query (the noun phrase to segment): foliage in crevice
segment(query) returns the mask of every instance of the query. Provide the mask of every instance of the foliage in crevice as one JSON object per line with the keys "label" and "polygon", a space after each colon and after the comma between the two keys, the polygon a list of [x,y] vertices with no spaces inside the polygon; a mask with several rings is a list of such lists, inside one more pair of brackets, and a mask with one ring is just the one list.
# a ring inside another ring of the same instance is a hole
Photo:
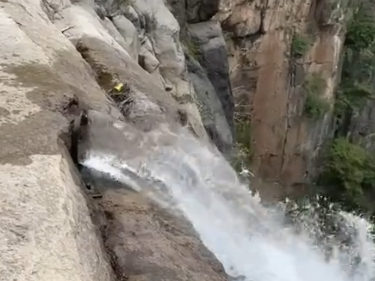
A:
{"label": "foliage in crevice", "polygon": [[193,59],[198,60],[200,55],[200,50],[198,42],[192,39],[186,39],[188,40],[184,40],[183,43],[186,47],[189,54]]}
{"label": "foliage in crevice", "polygon": [[326,82],[322,76],[318,73],[310,73],[306,78],[304,85],[303,85],[307,95],[304,107],[304,112],[307,117],[313,119],[317,119],[323,116],[327,112],[329,111],[330,107],[329,102],[325,99],[323,95],[326,87]]}
{"label": "foliage in crevice", "polygon": [[237,172],[241,172],[244,168],[249,169],[253,155],[252,148],[251,128],[250,111],[246,91],[242,87],[238,87],[233,91],[236,102],[234,111],[235,111],[234,117],[235,125],[235,143],[233,151],[233,156],[231,160],[231,164]]}
{"label": "foliage in crevice", "polygon": [[304,56],[311,46],[312,45],[312,41],[309,37],[302,34],[295,33],[293,36],[292,40],[291,47],[292,56],[295,58],[300,58]]}
{"label": "foliage in crevice", "polygon": [[232,165],[237,172],[241,172],[243,168],[249,168],[252,156],[251,143],[251,125],[250,120],[244,120],[240,122],[236,121],[235,125],[236,141],[234,149],[235,150],[235,154],[232,160]]}

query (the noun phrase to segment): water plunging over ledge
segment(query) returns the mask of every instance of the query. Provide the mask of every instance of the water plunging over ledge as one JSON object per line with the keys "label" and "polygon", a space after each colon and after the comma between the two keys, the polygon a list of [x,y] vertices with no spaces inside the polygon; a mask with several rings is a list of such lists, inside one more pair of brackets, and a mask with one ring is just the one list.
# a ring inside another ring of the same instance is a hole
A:
{"label": "water plunging over ledge", "polygon": [[[242,184],[237,177],[236,173],[215,148],[198,140],[186,129],[178,129],[173,133],[164,127],[138,134],[134,128],[124,128],[124,124],[114,122],[105,134],[104,140],[98,145],[90,145],[81,161],[81,165],[97,173],[102,173],[139,191],[145,192],[152,199],[175,212],[179,212],[189,220],[208,249],[212,251],[230,276],[240,276],[247,281],[367,281],[375,279],[375,248],[369,229],[370,225],[366,220],[343,212],[337,214],[345,223],[347,229],[355,230],[351,236],[350,245],[344,246],[333,238],[330,243],[332,253],[328,259],[322,248],[328,245],[316,245],[312,239],[315,229],[314,224],[306,220],[300,223],[298,232],[291,226],[283,224],[284,214],[281,209],[262,207],[257,196],[252,196],[246,185]],[[119,130],[123,133],[116,132],[116,142],[110,142],[110,130]],[[96,136],[101,135],[95,131]]]}

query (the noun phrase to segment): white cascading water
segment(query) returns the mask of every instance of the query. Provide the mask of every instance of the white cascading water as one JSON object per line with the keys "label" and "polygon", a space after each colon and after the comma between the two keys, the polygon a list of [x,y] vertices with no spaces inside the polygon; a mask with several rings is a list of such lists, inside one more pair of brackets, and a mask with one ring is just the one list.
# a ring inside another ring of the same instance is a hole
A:
{"label": "white cascading water", "polygon": [[[329,259],[323,250],[323,246],[316,243],[313,238],[316,226],[311,222],[312,216],[307,215],[308,219],[301,219],[298,232],[293,226],[287,226],[283,223],[284,213],[279,209],[266,208],[261,205],[258,198],[249,192],[247,185],[241,184],[235,172],[227,162],[216,150],[194,138],[184,129],[175,135],[173,144],[154,146],[147,149],[147,153],[128,159],[122,159],[115,155],[104,154],[100,151],[90,151],[82,164],[89,169],[108,175],[140,191],[144,191],[161,204],[181,213],[191,222],[203,242],[221,262],[229,276],[240,277],[247,281],[369,281],[375,278],[375,247],[371,233],[371,226],[365,219],[342,212],[338,214],[343,220],[347,229],[352,230],[351,244],[344,246],[333,238],[330,244],[332,251]],[[131,176],[123,171],[130,171]],[[150,133],[150,138],[155,136]]]}

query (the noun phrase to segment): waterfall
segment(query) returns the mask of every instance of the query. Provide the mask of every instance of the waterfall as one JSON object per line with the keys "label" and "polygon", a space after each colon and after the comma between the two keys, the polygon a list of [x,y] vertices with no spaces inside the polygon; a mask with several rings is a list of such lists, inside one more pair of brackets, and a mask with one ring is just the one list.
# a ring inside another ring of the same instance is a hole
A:
{"label": "waterfall", "polygon": [[[107,175],[139,191],[144,192],[153,199],[174,212],[178,212],[189,220],[205,245],[223,265],[228,275],[241,278],[247,281],[365,281],[373,280],[375,276],[375,246],[372,241],[371,226],[365,219],[343,212],[337,212],[335,216],[342,225],[343,236],[350,236],[350,243],[343,244],[341,239],[327,239],[328,243],[319,242],[314,236],[318,229],[311,214],[300,217],[297,227],[284,223],[286,215],[282,208],[272,207],[264,207],[257,196],[252,195],[247,185],[241,183],[233,169],[219,152],[213,147],[193,137],[187,129],[180,129],[174,133],[160,130],[143,133],[143,139],[137,142],[138,150],[131,148],[132,152],[128,158],[125,154],[95,148],[87,151],[86,156],[81,162],[83,166],[93,171]],[[164,141],[167,135],[174,141]],[[330,249],[330,253],[327,257],[327,245]],[[147,142],[154,144],[146,146]]]}

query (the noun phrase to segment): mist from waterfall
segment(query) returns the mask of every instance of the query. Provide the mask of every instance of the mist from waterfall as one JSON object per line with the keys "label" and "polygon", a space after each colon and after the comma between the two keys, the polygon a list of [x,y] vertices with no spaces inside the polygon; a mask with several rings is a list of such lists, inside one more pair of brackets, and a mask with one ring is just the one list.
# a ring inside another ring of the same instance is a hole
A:
{"label": "mist from waterfall", "polygon": [[[333,215],[341,225],[341,234],[345,239],[327,236],[321,241],[315,237],[321,232],[312,213],[299,217],[297,225],[286,223],[285,206],[264,207],[257,196],[253,196],[246,185],[241,183],[233,169],[216,149],[196,139],[187,130],[183,129],[173,136],[174,141],[165,145],[156,145],[148,148],[146,153],[126,158],[122,156],[95,150],[88,153],[86,159],[82,162],[83,166],[97,172],[105,174],[137,190],[145,193],[164,207],[175,213],[180,213],[191,222],[203,242],[221,262],[229,275],[242,278],[247,281],[369,281],[375,278],[375,247],[371,233],[371,226],[365,219],[343,212],[338,212]],[[158,137],[150,132],[149,138]]]}

